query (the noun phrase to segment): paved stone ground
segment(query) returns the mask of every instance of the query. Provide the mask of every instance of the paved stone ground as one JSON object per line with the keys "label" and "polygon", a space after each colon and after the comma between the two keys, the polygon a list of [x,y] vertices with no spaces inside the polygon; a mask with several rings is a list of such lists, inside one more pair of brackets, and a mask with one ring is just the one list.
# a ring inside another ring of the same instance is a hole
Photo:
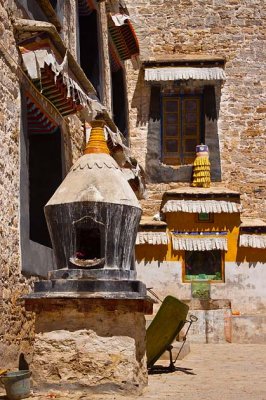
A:
{"label": "paved stone ground", "polygon": [[[154,374],[149,376],[149,384],[142,395],[137,397],[106,393],[99,395],[95,395],[78,392],[72,393],[62,393],[54,391],[44,394],[35,393],[31,396],[31,400],[63,399],[74,400],[131,400],[140,398],[144,400],[165,400],[169,399],[174,400],[266,400],[266,345],[238,344],[208,344],[206,345],[191,345],[191,351],[189,355],[177,363],[178,370],[172,373],[164,373]],[[6,397],[0,395],[0,400]]]}

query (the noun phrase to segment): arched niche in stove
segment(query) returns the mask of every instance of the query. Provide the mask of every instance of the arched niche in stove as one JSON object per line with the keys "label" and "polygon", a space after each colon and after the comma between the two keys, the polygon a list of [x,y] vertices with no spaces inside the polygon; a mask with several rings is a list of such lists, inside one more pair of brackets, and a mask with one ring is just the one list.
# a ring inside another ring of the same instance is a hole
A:
{"label": "arched niche in stove", "polygon": [[74,248],[74,253],[70,259],[70,267],[78,268],[76,267],[96,269],[104,267],[105,259],[105,226],[104,224],[89,216],[85,216],[73,222]]}

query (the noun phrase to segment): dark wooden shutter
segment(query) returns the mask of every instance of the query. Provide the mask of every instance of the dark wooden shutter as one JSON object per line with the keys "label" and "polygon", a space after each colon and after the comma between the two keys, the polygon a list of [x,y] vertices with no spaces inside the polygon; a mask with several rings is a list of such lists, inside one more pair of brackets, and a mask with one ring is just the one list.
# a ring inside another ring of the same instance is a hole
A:
{"label": "dark wooden shutter", "polygon": [[215,120],[217,120],[216,97],[215,99],[215,87],[211,85],[209,85],[204,87],[204,113],[208,119]]}
{"label": "dark wooden shutter", "polygon": [[169,96],[163,98],[163,162],[167,164],[176,165],[181,163],[180,153],[181,151],[181,130],[180,122],[181,102],[179,97],[173,97]]}
{"label": "dark wooden shutter", "polygon": [[195,158],[195,154],[196,146],[200,144],[201,128],[201,98],[198,96],[190,96],[182,98],[182,164],[188,164],[193,163]]}
{"label": "dark wooden shutter", "polygon": [[160,120],[161,116],[160,105],[160,86],[151,86],[150,106],[149,116],[153,121],[157,121]]}

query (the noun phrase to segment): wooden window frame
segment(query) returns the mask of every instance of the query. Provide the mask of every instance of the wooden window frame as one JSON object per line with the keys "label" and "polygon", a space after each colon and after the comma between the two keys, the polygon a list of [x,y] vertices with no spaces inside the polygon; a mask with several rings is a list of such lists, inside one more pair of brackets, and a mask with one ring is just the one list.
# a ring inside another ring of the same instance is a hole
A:
{"label": "wooden window frame", "polygon": [[[221,271],[222,279],[220,280],[205,280],[211,283],[217,283],[222,284],[220,283],[225,283],[225,251],[221,250],[216,250],[219,251],[220,251],[221,263]],[[184,250],[182,256],[182,283],[190,283],[193,281],[191,280],[186,279],[186,263],[185,256],[186,250]]]}
{"label": "wooden window frame", "polygon": [[[184,116],[185,114],[185,105],[188,100],[196,99],[198,105],[197,112],[197,119],[196,121],[197,133],[191,137],[191,139],[195,140],[196,145],[204,141],[204,136],[203,99],[203,94],[163,94],[161,97],[161,112],[162,116],[161,131],[161,159],[164,164],[171,165],[188,165],[193,163],[195,156],[195,149],[189,152],[185,152],[185,141],[189,139],[190,137],[184,133],[185,131],[186,124]],[[166,122],[166,113],[177,114],[177,123],[178,135],[166,135],[166,127],[170,125],[170,124]],[[177,152],[167,152],[166,145],[166,140],[177,140]],[[176,101],[178,105],[176,112],[172,111],[166,111],[166,107],[167,101],[172,101]]]}
{"label": "wooden window frame", "polygon": [[[214,221],[214,214],[212,213],[198,213],[197,212],[196,217],[195,219],[197,223],[213,223]],[[200,214],[208,214],[209,216],[209,218],[205,220],[201,220],[200,218]]]}

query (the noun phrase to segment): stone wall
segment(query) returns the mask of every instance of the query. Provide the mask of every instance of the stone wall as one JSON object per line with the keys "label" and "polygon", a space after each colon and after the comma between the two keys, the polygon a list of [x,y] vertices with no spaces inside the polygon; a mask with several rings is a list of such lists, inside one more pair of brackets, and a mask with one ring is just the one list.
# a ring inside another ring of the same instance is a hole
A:
{"label": "stone wall", "polygon": [[[33,282],[39,278],[30,276],[38,271],[35,265],[43,272],[55,267],[54,257],[51,249],[30,239],[29,216],[29,164],[26,116],[25,112],[26,108],[24,92],[21,88],[25,78],[21,69],[21,59],[17,47],[12,22],[19,18],[37,18],[43,21],[48,21],[47,17],[40,10],[38,4],[27,2],[23,0],[12,1],[8,0],[0,0],[0,66],[1,70],[0,79],[0,148],[1,152],[0,171],[0,204],[1,208],[0,227],[1,246],[0,251],[0,354],[2,358],[2,366],[12,368],[17,367],[20,354],[23,353],[27,359],[31,359],[32,345],[34,334],[34,314],[25,311],[22,296],[27,294],[31,290]],[[60,124],[62,147],[62,163],[63,177],[68,172],[72,165],[81,156],[85,143],[85,133],[83,124],[77,115],[72,115],[62,119]],[[62,27],[60,34],[62,39],[75,59],[79,60],[78,37],[77,2],[73,0],[59,0],[57,4],[57,15]],[[100,40],[103,44],[101,50],[104,55],[102,78],[102,97],[107,109],[111,109],[111,96],[108,46],[107,42],[108,36],[105,3],[99,4]]]}
{"label": "stone wall", "polygon": [[[142,61],[152,57],[171,57],[183,55],[209,55],[226,57],[225,70],[227,78],[221,90],[218,130],[223,185],[241,191],[245,214],[265,217],[265,174],[266,166],[264,150],[265,138],[265,52],[263,48],[265,41],[265,5],[263,0],[174,0],[128,0],[127,5],[139,39]],[[133,71],[128,62],[127,71],[128,90],[130,109],[130,136],[133,152],[147,171],[146,159],[148,140],[147,136],[149,125],[149,102],[150,88],[143,78],[143,71]],[[152,184],[148,187],[154,193],[158,188]],[[160,132],[158,127],[158,141]],[[147,211],[149,207],[145,204]]]}
{"label": "stone wall", "polygon": [[[0,135],[0,150],[1,154],[0,167],[0,206],[1,210],[0,217],[0,236],[1,240],[0,249],[0,347],[1,365],[6,368],[17,367],[20,353],[25,354],[26,358],[31,351],[34,323],[33,314],[25,311],[23,301],[20,297],[30,292],[34,278],[24,276],[21,271],[21,260],[20,211],[20,161],[21,101],[19,70],[20,60],[15,41],[11,20],[15,17],[22,17],[21,11],[15,8],[15,3],[1,0],[0,5]],[[84,132],[80,120],[75,116],[67,118],[64,131],[65,172],[67,172],[74,160],[78,158],[84,145]]]}
{"label": "stone wall", "polygon": [[18,56],[10,22],[8,18],[7,9],[0,2],[0,38],[1,46],[0,67],[1,71],[0,78],[0,96],[1,100],[0,117],[1,184],[0,199],[1,215],[0,232],[1,240],[0,263],[0,299],[1,305],[0,352],[3,366],[8,368],[10,359],[18,359],[19,351],[24,351],[32,337],[32,322],[25,310],[19,297],[29,290],[31,282],[26,280],[20,273],[19,224],[19,138],[20,116],[20,87],[17,75]]}
{"label": "stone wall", "polygon": [[[225,262],[225,283],[211,283],[211,299],[218,300],[226,299],[231,301],[233,311],[237,311],[242,315],[246,315],[265,314],[266,302],[266,296],[263,284],[266,275],[264,263],[246,262],[239,263],[229,262]],[[145,283],[148,287],[152,287],[159,297],[163,298],[169,294],[173,296],[177,296],[180,300],[186,300],[191,299],[191,283],[182,283],[182,265],[180,261],[158,261],[144,262],[142,261],[137,263],[138,278]]]}
{"label": "stone wall", "polygon": [[65,45],[69,50],[74,57],[78,60],[79,51],[78,48],[79,45],[77,32],[76,29],[78,25],[78,20],[76,10],[77,12],[77,5],[75,0],[69,0],[67,1],[63,0],[59,0],[57,7],[57,14],[59,17],[60,22],[62,26],[62,30],[60,33]]}

